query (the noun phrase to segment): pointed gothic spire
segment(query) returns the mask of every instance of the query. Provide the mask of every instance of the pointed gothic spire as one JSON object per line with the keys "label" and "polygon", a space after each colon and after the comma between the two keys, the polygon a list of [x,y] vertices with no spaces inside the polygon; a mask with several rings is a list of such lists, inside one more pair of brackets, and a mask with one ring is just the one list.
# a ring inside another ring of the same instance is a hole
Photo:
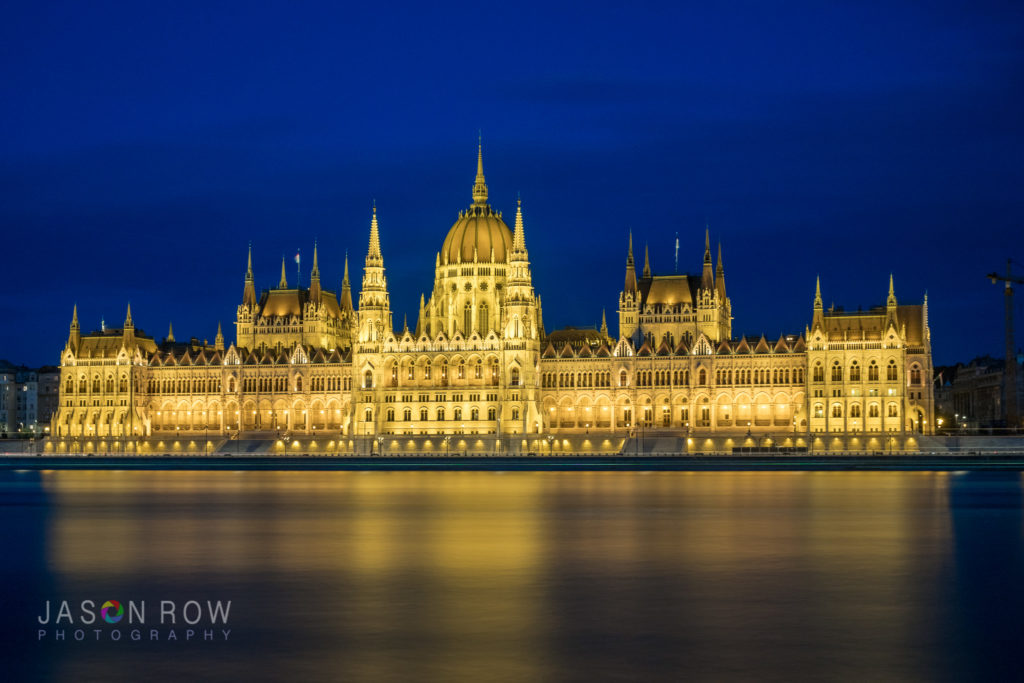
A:
{"label": "pointed gothic spire", "polygon": [[602,308],[602,318],[600,330],[601,335],[606,338],[608,337],[608,330],[606,316],[606,310]]}
{"label": "pointed gothic spire", "polygon": [[403,335],[408,333],[409,331],[407,319],[407,314],[403,314]]}
{"label": "pointed gothic spire", "polygon": [[426,321],[425,312],[425,296],[421,293],[418,316],[415,334],[417,338],[424,334]]}
{"label": "pointed gothic spire", "polygon": [[169,322],[169,330],[166,339],[167,342],[169,342],[173,343],[175,340],[173,330],[173,324]]}
{"label": "pointed gothic spire", "polygon": [[75,304],[73,310],[73,317],[71,322],[68,343],[69,347],[76,352],[80,344],[80,326],[77,314],[77,304]]}
{"label": "pointed gothic spire", "polygon": [[643,278],[651,278],[651,273],[649,259],[649,246],[645,243],[645,262],[643,272]]}
{"label": "pointed gothic spire", "polygon": [[724,270],[722,256],[721,242],[719,240],[718,245],[717,263],[715,279],[716,291],[723,303],[726,297],[726,290],[724,276]]}
{"label": "pointed gothic spire", "polygon": [[349,275],[348,255],[346,250],[344,265],[344,275],[342,284],[341,299],[341,308],[345,311],[353,311],[353,305]]}
{"label": "pointed gothic spire", "polygon": [[134,330],[134,326],[131,313],[130,303],[128,303],[126,317],[123,328],[123,342],[125,347],[130,349],[134,344],[135,339]]}
{"label": "pointed gothic spire", "polygon": [[247,269],[245,277],[243,293],[243,305],[253,307],[257,305],[253,272],[252,263],[252,247],[250,241],[248,249],[248,258]]}
{"label": "pointed gothic spire", "polygon": [[281,275],[279,284],[278,289],[287,289],[286,270],[286,261],[284,256],[282,256]]}
{"label": "pointed gothic spire", "polygon": [[310,279],[309,299],[312,303],[319,304],[321,300],[321,295],[320,274],[318,266],[317,242],[314,242],[313,262]]}
{"label": "pointed gothic spire", "polygon": [[482,157],[482,133],[478,141],[478,150],[477,169],[475,181],[472,194],[474,205],[486,205],[488,198],[488,190],[485,181]]}
{"label": "pointed gothic spire", "polygon": [[624,288],[624,292],[631,292],[635,293],[637,290],[637,285],[633,252],[633,246],[632,233],[630,229],[629,234],[629,242],[627,256],[626,272]]}
{"label": "pointed gothic spire", "polygon": [[382,256],[380,247],[379,230],[375,201],[374,199],[372,210],[371,226],[366,264],[370,265],[372,261],[382,261]]}
{"label": "pointed gothic spire", "polygon": [[894,291],[893,275],[890,272],[889,284],[889,288],[886,305],[887,307],[887,323],[888,323],[894,326],[897,324],[897,300]]}
{"label": "pointed gothic spire", "polygon": [[820,286],[820,276],[817,276],[812,319],[811,330],[821,329],[823,326],[823,304]]}
{"label": "pointed gothic spire", "polygon": [[224,351],[224,337],[222,331],[222,326],[220,321],[218,321],[217,333],[215,337],[215,349],[220,351]]}
{"label": "pointed gothic spire", "polygon": [[513,241],[513,252],[526,252],[525,241],[525,235],[521,205],[521,199],[517,197],[517,205]]}
{"label": "pointed gothic spire", "polygon": [[705,250],[703,262],[703,267],[701,288],[710,292],[714,289],[714,282],[711,253],[710,248],[709,230],[706,225],[705,240]]}

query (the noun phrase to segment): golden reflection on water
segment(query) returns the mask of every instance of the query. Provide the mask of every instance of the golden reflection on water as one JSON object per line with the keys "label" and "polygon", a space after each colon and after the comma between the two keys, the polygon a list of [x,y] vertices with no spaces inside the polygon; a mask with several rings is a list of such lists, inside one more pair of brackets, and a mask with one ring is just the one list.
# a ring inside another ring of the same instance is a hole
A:
{"label": "golden reflection on water", "polygon": [[[43,483],[57,512],[51,519],[47,547],[55,576],[82,584],[173,583],[186,576],[193,585],[240,585],[247,592],[239,609],[293,617],[329,638],[292,672],[299,678],[328,663],[352,679],[437,680],[489,679],[540,680],[548,673],[552,637],[569,629],[619,627],[657,639],[676,629],[699,629],[703,637],[772,639],[751,615],[770,602],[776,619],[798,631],[807,624],[828,637],[831,624],[858,623],[873,637],[905,639],[920,617],[897,606],[914,591],[924,564],[949,551],[948,474],[895,472],[507,473],[477,472],[122,472],[47,472]],[[609,671],[628,671],[629,663],[613,658],[614,644],[594,648],[593,662]],[[881,649],[855,674],[867,676],[875,666],[896,665],[897,652]],[[719,667],[725,654],[698,651],[686,656]],[[417,643],[405,656],[388,644],[395,641]]]}

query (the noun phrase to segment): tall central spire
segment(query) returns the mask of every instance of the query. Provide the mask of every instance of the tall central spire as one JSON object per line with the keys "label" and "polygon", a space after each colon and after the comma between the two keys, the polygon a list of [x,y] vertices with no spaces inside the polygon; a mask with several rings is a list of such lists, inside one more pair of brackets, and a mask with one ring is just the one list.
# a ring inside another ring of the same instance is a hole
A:
{"label": "tall central spire", "polygon": [[485,178],[483,169],[482,152],[482,134],[478,141],[478,151],[477,170],[473,192],[473,197],[474,205],[486,205],[488,198],[488,190],[485,182]]}
{"label": "tall central spire", "polygon": [[371,227],[369,239],[368,251],[366,259],[366,265],[378,265],[377,261],[382,263],[382,256],[380,248],[379,229],[376,211],[375,200],[374,202],[372,212]]}

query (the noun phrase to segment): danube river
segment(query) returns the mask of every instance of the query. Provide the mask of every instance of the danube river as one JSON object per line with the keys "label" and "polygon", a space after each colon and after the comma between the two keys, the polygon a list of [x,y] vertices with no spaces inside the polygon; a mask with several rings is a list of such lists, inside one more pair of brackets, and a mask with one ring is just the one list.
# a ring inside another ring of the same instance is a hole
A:
{"label": "danube river", "polygon": [[[1008,680],[1018,678],[1024,599],[1024,512],[1020,473],[846,472],[670,472],[652,473],[43,471],[0,473],[0,555],[2,623],[0,648],[5,680],[490,681]],[[192,626],[185,622],[190,601],[202,609],[218,601],[231,607],[225,623],[211,622],[207,613]],[[107,601],[121,605],[125,614],[107,623],[98,610]]]}

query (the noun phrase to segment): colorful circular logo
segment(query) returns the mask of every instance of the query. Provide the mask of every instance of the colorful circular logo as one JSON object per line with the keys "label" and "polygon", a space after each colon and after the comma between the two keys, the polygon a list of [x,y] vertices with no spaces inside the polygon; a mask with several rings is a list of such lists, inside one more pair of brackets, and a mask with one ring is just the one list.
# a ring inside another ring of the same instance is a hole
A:
{"label": "colorful circular logo", "polygon": [[124,611],[123,607],[119,601],[108,600],[102,605],[101,612],[102,618],[108,623],[113,624],[117,623],[122,619]]}

